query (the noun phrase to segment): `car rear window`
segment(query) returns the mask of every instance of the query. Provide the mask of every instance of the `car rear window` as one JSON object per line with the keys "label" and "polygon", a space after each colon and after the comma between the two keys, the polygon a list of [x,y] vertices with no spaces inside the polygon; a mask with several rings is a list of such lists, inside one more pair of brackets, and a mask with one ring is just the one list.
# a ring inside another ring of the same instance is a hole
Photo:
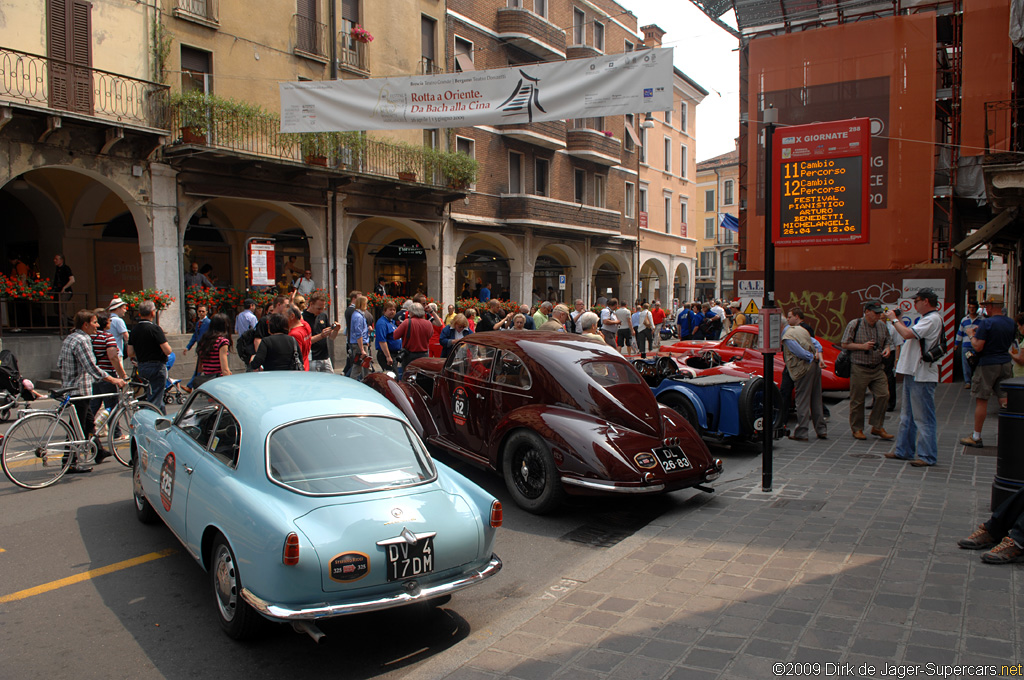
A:
{"label": "car rear window", "polygon": [[582,367],[585,373],[591,377],[598,384],[603,387],[608,388],[623,384],[643,384],[643,380],[634,368],[625,363],[597,360],[583,363]]}
{"label": "car rear window", "polygon": [[436,472],[420,441],[404,423],[394,418],[370,416],[341,416],[300,421],[275,429],[269,437],[267,458],[270,477],[277,483],[302,493],[321,495],[360,493],[409,486],[432,480]]}

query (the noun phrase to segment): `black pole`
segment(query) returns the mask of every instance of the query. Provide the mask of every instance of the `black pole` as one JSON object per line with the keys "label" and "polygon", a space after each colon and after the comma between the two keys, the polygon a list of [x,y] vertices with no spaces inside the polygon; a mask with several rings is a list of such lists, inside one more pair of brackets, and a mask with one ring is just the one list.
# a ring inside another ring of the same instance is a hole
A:
{"label": "black pole", "polygon": [[[775,308],[775,261],[773,239],[773,137],[777,113],[772,108],[765,110],[764,177],[764,234],[765,268],[764,276],[765,292],[763,308],[770,309]],[[762,428],[763,440],[762,469],[762,492],[771,492],[773,480],[774,403],[772,386],[774,382],[774,360],[775,352],[763,352],[764,398]],[[767,325],[771,315],[765,314],[763,318],[765,343],[770,344],[770,330]]]}

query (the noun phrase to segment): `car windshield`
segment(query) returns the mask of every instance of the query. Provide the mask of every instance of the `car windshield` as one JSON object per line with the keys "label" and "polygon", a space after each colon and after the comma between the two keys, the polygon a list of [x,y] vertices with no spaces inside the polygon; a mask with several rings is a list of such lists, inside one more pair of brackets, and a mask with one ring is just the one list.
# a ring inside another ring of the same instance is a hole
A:
{"label": "car windshield", "polygon": [[321,495],[360,493],[413,485],[432,480],[436,473],[421,443],[404,423],[394,418],[370,416],[340,416],[301,421],[280,427],[271,433],[268,444],[268,463],[271,480],[302,493]]}

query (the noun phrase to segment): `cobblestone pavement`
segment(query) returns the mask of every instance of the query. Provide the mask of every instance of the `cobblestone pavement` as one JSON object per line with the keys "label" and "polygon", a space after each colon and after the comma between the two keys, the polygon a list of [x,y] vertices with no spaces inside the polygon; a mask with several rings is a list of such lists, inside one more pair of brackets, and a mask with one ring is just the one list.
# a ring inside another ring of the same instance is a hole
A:
{"label": "cobblestone pavement", "polygon": [[[940,426],[938,466],[920,469],[882,457],[892,446],[874,437],[862,442],[850,437],[847,400],[833,406],[828,439],[801,443],[783,440],[776,447],[774,492],[762,493],[759,464],[750,474],[675,509],[623,543],[593,574],[568,575],[557,595],[504,631],[470,634],[457,668],[439,658],[426,663],[417,675],[456,678],[767,678],[783,675],[870,677],[908,673],[962,677],[974,674],[942,665],[1012,665],[1024,662],[1024,567],[981,564],[978,552],[959,550],[955,543],[988,516],[999,420],[993,400],[982,437],[990,446],[967,454],[957,440],[969,432],[974,402],[961,384],[940,385],[936,394]],[[889,414],[887,429],[896,433],[899,413]]]}

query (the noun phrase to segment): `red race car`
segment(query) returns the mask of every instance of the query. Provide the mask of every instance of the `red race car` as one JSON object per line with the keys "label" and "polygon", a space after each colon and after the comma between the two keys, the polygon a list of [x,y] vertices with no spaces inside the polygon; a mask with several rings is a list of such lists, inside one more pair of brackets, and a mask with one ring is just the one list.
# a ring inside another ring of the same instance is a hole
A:
{"label": "red race car", "polygon": [[[763,375],[763,356],[753,348],[757,347],[758,325],[746,324],[735,328],[721,340],[688,340],[662,346],[659,353],[671,355],[681,364],[702,372],[726,364],[744,373]],[[822,374],[822,389],[826,391],[844,391],[849,389],[849,379],[836,376],[834,372],[834,364],[840,350],[827,340],[822,343],[822,352],[824,363]],[[782,352],[775,355],[775,383],[780,385],[783,367]]]}

